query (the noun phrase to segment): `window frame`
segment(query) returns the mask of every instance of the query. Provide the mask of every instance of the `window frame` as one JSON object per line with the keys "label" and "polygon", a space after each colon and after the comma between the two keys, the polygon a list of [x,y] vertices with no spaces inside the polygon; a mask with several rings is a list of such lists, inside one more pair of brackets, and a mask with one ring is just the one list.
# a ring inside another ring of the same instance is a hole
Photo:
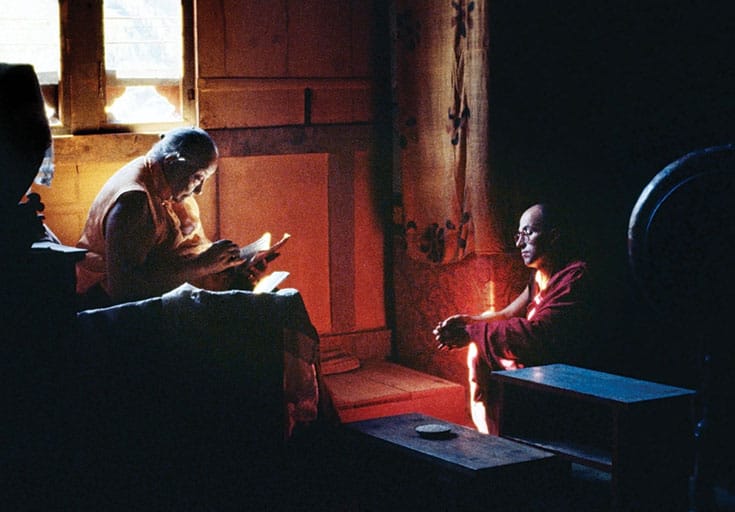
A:
{"label": "window frame", "polygon": [[[52,134],[57,135],[71,135],[97,133],[143,132],[164,131],[177,126],[196,125],[195,63],[194,40],[194,11],[193,0],[181,0],[182,12],[182,41],[183,75],[181,81],[182,121],[153,123],[109,123],[106,112],[106,82],[103,23],[103,2],[83,0],[59,0],[60,32],[61,36],[61,71],[57,94],[59,124],[52,126]],[[46,94],[54,94],[53,90],[47,88]]]}

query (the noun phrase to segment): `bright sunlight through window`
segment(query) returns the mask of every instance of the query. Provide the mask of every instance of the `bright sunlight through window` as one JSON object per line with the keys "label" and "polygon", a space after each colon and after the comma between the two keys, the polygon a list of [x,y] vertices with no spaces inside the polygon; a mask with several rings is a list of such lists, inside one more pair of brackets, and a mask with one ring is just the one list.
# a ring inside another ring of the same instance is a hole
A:
{"label": "bright sunlight through window", "polygon": [[182,36],[182,16],[180,0],[107,0],[104,4],[104,29],[105,67],[107,74],[107,113],[109,122],[121,123],[175,122],[182,120],[180,83],[183,75]]}
{"label": "bright sunlight through window", "polygon": [[[33,65],[41,85],[58,85],[60,77],[60,61],[59,4],[58,0],[0,0],[0,62],[29,64]],[[51,122],[57,122],[57,103],[55,98],[45,97],[47,114]]]}
{"label": "bright sunlight through window", "polygon": [[[128,124],[178,122],[182,120],[183,39],[183,17],[181,0],[105,0],[102,6],[102,31],[104,35],[104,70],[99,82],[104,85],[107,121],[111,123]],[[0,0],[0,62],[32,64],[41,83],[50,123],[58,124],[59,87],[62,67],[59,0]],[[75,73],[79,71],[79,63],[89,62],[86,47],[77,45],[69,49],[69,62],[64,62],[64,72]]]}

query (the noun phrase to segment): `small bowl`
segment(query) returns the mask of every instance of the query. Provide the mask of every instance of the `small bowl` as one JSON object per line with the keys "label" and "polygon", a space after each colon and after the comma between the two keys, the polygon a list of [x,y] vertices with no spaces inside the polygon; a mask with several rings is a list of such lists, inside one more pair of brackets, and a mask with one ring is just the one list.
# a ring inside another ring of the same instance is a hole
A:
{"label": "small bowl", "polygon": [[415,427],[415,431],[423,438],[432,439],[444,439],[450,437],[452,433],[451,427],[441,424],[423,424]]}

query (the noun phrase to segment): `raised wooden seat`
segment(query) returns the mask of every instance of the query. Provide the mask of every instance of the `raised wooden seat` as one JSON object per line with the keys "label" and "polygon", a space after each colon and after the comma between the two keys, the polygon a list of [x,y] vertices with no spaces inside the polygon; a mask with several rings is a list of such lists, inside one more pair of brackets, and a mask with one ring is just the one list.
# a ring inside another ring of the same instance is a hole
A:
{"label": "raised wooden seat", "polygon": [[465,389],[462,385],[390,362],[368,360],[363,362],[360,368],[347,372],[324,376],[324,380],[336,407],[341,421],[345,423],[411,412],[418,412],[458,424],[468,425],[469,417],[465,410],[466,397]]}

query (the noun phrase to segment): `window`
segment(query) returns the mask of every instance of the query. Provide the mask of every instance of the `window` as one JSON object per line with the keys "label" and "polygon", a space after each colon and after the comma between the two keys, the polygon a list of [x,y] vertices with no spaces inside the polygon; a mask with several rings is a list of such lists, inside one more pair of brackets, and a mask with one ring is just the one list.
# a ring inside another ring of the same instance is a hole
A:
{"label": "window", "polygon": [[101,2],[89,2],[85,0],[0,0],[0,61],[33,63],[41,82],[50,122],[55,133],[82,133],[112,131],[158,130],[173,125],[194,124],[193,87],[193,57],[192,0],[105,0]]}
{"label": "window", "polygon": [[183,75],[182,34],[182,22],[181,5],[179,0],[138,1],[106,0],[104,4],[104,35],[107,105],[106,109],[108,121],[125,123],[168,122],[182,122],[180,81]]}
{"label": "window", "polygon": [[58,90],[61,56],[59,22],[59,0],[25,0],[21,2],[10,0],[0,0],[0,62],[33,64],[44,95],[48,119],[51,125],[58,125]]}

